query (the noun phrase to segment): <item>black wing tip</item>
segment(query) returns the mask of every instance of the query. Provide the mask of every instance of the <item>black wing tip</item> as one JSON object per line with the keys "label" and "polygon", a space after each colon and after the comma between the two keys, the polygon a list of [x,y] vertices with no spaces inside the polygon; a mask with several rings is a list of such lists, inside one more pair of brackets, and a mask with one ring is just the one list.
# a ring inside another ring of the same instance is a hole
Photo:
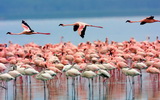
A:
{"label": "black wing tip", "polygon": [[149,16],[153,18],[155,17],[153,16]]}
{"label": "black wing tip", "polygon": [[154,16],[150,16],[145,19],[154,19]]}
{"label": "black wing tip", "polygon": [[146,22],[141,22],[140,25],[142,25],[146,24]]}
{"label": "black wing tip", "polygon": [[84,39],[84,36],[80,35],[82,39],[83,37]]}
{"label": "black wing tip", "polygon": [[24,19],[23,21],[22,19],[22,23],[25,23]]}

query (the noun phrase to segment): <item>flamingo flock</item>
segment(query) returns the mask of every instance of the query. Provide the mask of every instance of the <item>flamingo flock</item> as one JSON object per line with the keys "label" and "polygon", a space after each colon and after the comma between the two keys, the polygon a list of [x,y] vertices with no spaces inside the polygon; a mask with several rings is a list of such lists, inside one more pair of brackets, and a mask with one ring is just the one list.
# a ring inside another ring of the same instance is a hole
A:
{"label": "flamingo flock", "polygon": [[[136,76],[142,76],[143,74],[142,70],[144,70],[150,74],[155,74],[160,75],[160,41],[157,36],[157,38],[154,42],[150,42],[148,37],[148,40],[139,42],[132,38],[127,41],[119,42],[111,41],[110,44],[107,37],[105,42],[99,40],[92,43],[88,41],[85,43],[80,43],[76,46],[70,42],[61,42],[57,44],[45,44],[44,46],[40,46],[34,43],[29,43],[22,46],[18,44],[15,44],[10,41],[8,45],[6,44],[0,44],[0,82],[2,82],[1,87],[7,90],[7,85],[5,88],[5,83],[9,81],[15,80],[20,77],[24,77],[27,76],[30,80],[32,76],[35,80],[40,80],[44,82],[44,93],[45,91],[45,84],[46,82],[55,78],[58,80],[62,79],[64,74],[67,78],[72,77],[73,81],[76,77],[87,78],[88,80],[92,79],[92,80],[96,77],[102,77],[104,82],[110,78],[115,78],[115,75],[121,77],[126,76],[130,76],[133,78]],[[104,28],[100,26],[91,25],[86,23],[81,22],[77,22],[73,24],[59,24],[59,26],[73,26],[73,30],[78,32],[80,37],[84,38],[86,27],[91,27]],[[19,35],[24,34],[29,35],[34,34],[38,34],[51,35],[48,33],[34,32],[26,22],[22,19],[22,26],[24,29],[24,31],[20,33],[15,33],[9,32],[6,34],[15,35]],[[138,21],[133,21],[127,20],[126,22],[132,23],[136,22],[140,22],[140,26],[146,23],[160,22],[159,20],[155,20],[153,15],[142,20]],[[30,82],[31,84],[31,79]]]}
{"label": "flamingo flock", "polygon": [[[0,57],[0,81],[8,81],[13,80],[17,77],[26,75],[28,76],[37,75],[35,79],[46,81],[51,79],[58,74],[65,73],[66,76],[71,77],[81,76],[87,78],[93,78],[97,76],[101,76],[105,78],[111,78],[114,73],[110,70],[117,70],[121,72],[127,76],[136,76],[142,74],[141,70],[144,69],[148,73],[155,74],[159,74],[160,72],[159,68],[160,64],[159,54],[160,48],[159,40],[152,42],[147,41],[137,42],[133,37],[129,41],[119,42],[115,42],[113,41],[109,44],[107,40],[105,42],[99,41],[95,41],[92,43],[88,42],[84,43],[80,43],[77,47],[70,42],[61,43],[57,44],[47,44],[43,46],[40,46],[34,43],[24,44],[26,45],[21,46],[17,44],[10,43],[8,47],[1,46]],[[36,70],[36,68],[40,68],[42,70]]]}

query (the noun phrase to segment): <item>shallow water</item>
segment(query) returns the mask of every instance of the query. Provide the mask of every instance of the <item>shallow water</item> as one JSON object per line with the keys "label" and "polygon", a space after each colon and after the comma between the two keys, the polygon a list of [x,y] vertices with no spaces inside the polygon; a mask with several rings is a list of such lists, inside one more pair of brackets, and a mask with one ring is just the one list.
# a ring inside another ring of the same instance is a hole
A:
{"label": "shallow water", "polygon": [[[55,78],[51,80],[46,82],[45,89],[45,95],[44,92],[44,83],[41,81],[35,79],[33,75],[31,78],[31,82],[30,84],[29,77],[25,76],[17,78],[16,85],[14,85],[14,81],[9,81],[6,85],[8,84],[8,90],[7,90],[0,88],[0,92],[2,95],[0,96],[0,100],[159,100],[160,96],[160,84],[158,80],[158,75],[152,75],[145,72],[145,70],[142,71],[142,83],[140,76],[137,76],[133,78],[124,76],[121,72],[120,72],[116,70],[109,73],[113,74],[112,75],[110,79],[107,79],[104,83],[104,78],[98,76],[93,79],[94,80],[89,80],[85,78],[81,77],[77,77],[73,82],[73,79],[69,77],[68,81],[66,77],[63,72],[62,76],[58,75],[58,80],[55,76]],[[134,79],[134,84],[132,83],[133,81]]]}

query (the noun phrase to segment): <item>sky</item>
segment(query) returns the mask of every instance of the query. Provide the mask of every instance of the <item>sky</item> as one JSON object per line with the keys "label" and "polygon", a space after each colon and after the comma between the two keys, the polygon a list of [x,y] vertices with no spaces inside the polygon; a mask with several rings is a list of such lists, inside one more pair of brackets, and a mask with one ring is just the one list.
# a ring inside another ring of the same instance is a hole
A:
{"label": "sky", "polygon": [[[154,24],[148,24],[144,26],[139,26],[139,24],[127,24],[124,22],[128,19],[139,20],[149,16],[154,15],[156,19],[160,19],[159,17],[160,11],[160,1],[158,0],[143,0],[85,0],[77,0],[73,2],[73,0],[59,0],[55,1],[51,0],[44,1],[44,0],[29,0],[0,0],[0,28],[1,38],[0,42],[5,43],[11,40],[15,43],[23,44],[27,43],[32,42],[43,45],[47,43],[57,43],[60,41],[60,37],[64,35],[64,41],[70,41],[76,44],[82,42],[98,40],[102,40],[104,41],[107,36],[112,40],[116,41],[120,41],[129,40],[130,36],[136,37],[138,41],[145,40],[147,35],[152,36],[154,41],[154,36],[157,36],[159,33],[158,23]],[[86,34],[84,39],[80,38],[77,32],[73,32],[72,27],[59,27],[58,25],[61,23],[68,24],[72,23],[80,21],[95,25],[103,26],[103,29],[87,28]],[[21,20],[26,20],[31,27],[36,31],[44,32],[48,32],[53,33],[49,36],[44,36],[40,35],[28,36],[24,35],[20,36],[10,36],[5,34],[9,31],[17,33],[23,31],[23,29],[21,26]]]}

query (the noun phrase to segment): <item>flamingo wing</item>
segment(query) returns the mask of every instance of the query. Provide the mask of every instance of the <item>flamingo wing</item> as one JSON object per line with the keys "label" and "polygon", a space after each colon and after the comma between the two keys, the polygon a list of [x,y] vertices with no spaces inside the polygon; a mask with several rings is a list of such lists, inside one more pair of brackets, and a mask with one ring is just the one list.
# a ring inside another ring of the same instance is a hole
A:
{"label": "flamingo wing", "polygon": [[139,24],[142,25],[146,24],[147,23],[143,21]]}
{"label": "flamingo wing", "polygon": [[151,17],[147,17],[146,19],[154,19],[154,16],[149,16]]}
{"label": "flamingo wing", "polygon": [[79,34],[83,39],[85,34],[86,28],[88,26],[84,26],[83,29],[79,30],[78,31]]}
{"label": "flamingo wing", "polygon": [[79,25],[74,25],[73,28],[74,31],[77,31],[79,27]]}
{"label": "flamingo wing", "polygon": [[22,21],[22,26],[24,29],[24,31],[30,31],[34,32],[27,23],[23,20]]}

